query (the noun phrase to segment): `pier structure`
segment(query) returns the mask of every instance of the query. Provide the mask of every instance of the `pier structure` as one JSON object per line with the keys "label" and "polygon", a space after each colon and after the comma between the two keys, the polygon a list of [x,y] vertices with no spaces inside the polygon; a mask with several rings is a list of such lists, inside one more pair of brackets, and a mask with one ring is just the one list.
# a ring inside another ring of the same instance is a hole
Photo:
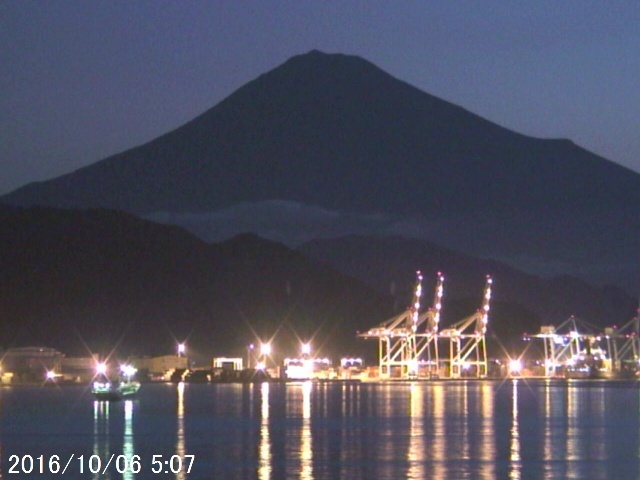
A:
{"label": "pier structure", "polygon": [[438,328],[442,303],[444,276],[438,272],[433,304],[431,308],[421,313],[422,282],[423,276],[419,270],[416,274],[417,279],[413,292],[413,300],[411,306],[402,313],[387,320],[366,332],[359,334],[360,338],[377,339],[379,346],[379,372],[382,379],[394,378],[415,378],[419,376],[437,374],[439,364],[437,338]]}
{"label": "pier structure", "polygon": [[448,378],[459,378],[463,376],[473,376],[479,378],[487,377],[488,369],[487,352],[485,339],[489,316],[493,280],[491,276],[487,276],[481,308],[472,315],[457,322],[440,332],[439,337],[446,340],[448,344]]}

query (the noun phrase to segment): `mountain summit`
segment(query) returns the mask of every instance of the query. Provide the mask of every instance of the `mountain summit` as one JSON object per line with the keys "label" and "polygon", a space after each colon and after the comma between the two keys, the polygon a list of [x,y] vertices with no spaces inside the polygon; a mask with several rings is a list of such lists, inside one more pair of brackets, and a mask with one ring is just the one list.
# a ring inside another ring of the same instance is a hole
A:
{"label": "mountain summit", "polygon": [[322,208],[332,212],[390,215],[409,226],[407,230],[459,249],[525,265],[551,265],[550,269],[586,269],[591,277],[604,271],[607,279],[640,271],[640,255],[636,246],[640,231],[640,175],[589,152],[567,140],[536,139],[515,133],[399,80],[359,57],[313,51],[293,58],[243,86],[214,107],[183,126],[152,141],[50,181],[27,185],[1,198],[3,202],[20,205],[44,205],[70,208],[107,207],[147,215],[154,212],[193,213],[215,212],[243,204],[278,200]]}

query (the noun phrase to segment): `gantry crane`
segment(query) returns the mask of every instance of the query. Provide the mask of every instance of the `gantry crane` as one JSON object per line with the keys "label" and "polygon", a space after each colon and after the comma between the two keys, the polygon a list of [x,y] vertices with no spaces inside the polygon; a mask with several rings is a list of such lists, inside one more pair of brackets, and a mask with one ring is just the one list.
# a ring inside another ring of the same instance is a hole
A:
{"label": "gantry crane", "polygon": [[[379,365],[381,378],[388,378],[392,376],[403,378],[414,378],[420,374],[420,364],[426,365],[429,372],[437,371],[438,365],[437,333],[442,302],[444,278],[439,272],[434,299],[434,305],[426,312],[420,313],[423,275],[418,271],[413,297],[413,301],[410,307],[402,313],[383,322],[379,325],[358,336],[365,338],[377,338],[379,342]],[[427,356],[426,364],[422,359],[423,355]],[[426,323],[426,328],[423,332],[421,326]]]}
{"label": "gantry crane", "polygon": [[437,279],[432,306],[424,313],[420,315],[418,325],[426,324],[424,332],[416,332],[416,357],[422,362],[424,373],[431,377],[439,376],[440,372],[440,365],[438,347],[438,335],[440,318],[440,314],[442,307],[442,300],[444,292],[444,276],[438,271]]}
{"label": "gantry crane", "polygon": [[636,372],[640,366],[640,304],[636,314],[629,322],[619,328],[605,328],[604,334],[607,341],[607,348],[613,360],[612,370],[618,372]]}
{"label": "gantry crane", "polygon": [[449,356],[449,378],[460,378],[467,371],[467,375],[482,378],[486,377],[488,370],[487,356],[485,336],[488,322],[492,289],[492,278],[487,276],[481,308],[474,314],[455,323],[448,328],[441,331],[439,337],[448,340]]}
{"label": "gantry crane", "polygon": [[601,344],[602,340],[606,339],[606,335],[596,332],[593,327],[575,317],[571,316],[557,327],[550,325],[542,326],[539,334],[524,337],[526,341],[535,338],[543,339],[545,357],[544,364],[545,377],[563,376],[568,377],[589,377],[601,370],[611,371],[611,360],[610,353],[603,349]]}

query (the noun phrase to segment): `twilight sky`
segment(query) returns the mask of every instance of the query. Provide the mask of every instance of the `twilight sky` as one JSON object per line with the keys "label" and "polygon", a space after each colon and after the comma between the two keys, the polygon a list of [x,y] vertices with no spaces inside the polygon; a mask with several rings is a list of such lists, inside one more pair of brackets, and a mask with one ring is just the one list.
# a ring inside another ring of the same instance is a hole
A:
{"label": "twilight sky", "polygon": [[237,88],[295,55],[314,49],[362,56],[396,77],[513,130],[533,136],[569,138],[593,152],[640,172],[640,3],[563,0],[524,2],[484,1],[253,1],[87,1],[0,0],[0,195],[29,182],[51,178],[148,141],[175,128],[218,103]]}

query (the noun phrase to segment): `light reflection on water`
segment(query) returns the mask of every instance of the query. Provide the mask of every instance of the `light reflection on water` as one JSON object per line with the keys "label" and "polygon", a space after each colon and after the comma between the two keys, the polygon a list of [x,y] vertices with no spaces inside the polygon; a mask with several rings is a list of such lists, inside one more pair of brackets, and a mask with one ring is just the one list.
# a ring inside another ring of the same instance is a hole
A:
{"label": "light reflection on water", "polygon": [[518,417],[518,380],[513,380],[512,413],[511,441],[510,446],[510,459],[509,457],[511,468],[509,474],[509,480],[520,480],[521,476],[520,437]]}
{"label": "light reflection on water", "polygon": [[300,458],[301,462],[300,471],[300,478],[303,480],[313,480],[313,452],[311,426],[311,396],[312,384],[309,380],[302,385],[302,426],[300,436]]}
{"label": "light reflection on water", "polygon": [[150,471],[151,456],[196,455],[192,474],[167,472],[161,478],[188,479],[312,480],[335,479],[470,479],[551,480],[569,478],[639,478],[640,440],[640,390],[636,382],[536,381],[522,379],[502,381],[453,381],[403,382],[380,384],[337,383],[315,383],[236,385],[144,385],[138,400],[112,403],[93,401],[79,389],[60,389],[41,396],[31,396],[25,388],[4,389],[0,398],[0,443],[3,459],[2,472],[6,472],[9,454],[54,455],[85,454],[85,463],[93,452],[107,459],[111,454],[143,457],[142,472],[119,474],[113,467],[105,474],[66,475],[70,478],[98,478],[108,480],[146,480],[158,477]]}
{"label": "light reflection on water", "polygon": [[[115,477],[124,480],[132,480],[136,478],[130,467],[130,461],[136,453],[133,430],[133,416],[134,404],[132,400],[126,400],[117,404],[107,401],[94,400],[93,405],[93,450],[87,455],[83,455],[82,459],[70,464],[69,474],[75,473],[80,474],[81,464],[83,473],[89,472],[93,479],[110,480]],[[111,433],[110,435],[111,410],[117,410],[122,416],[123,422],[122,445],[121,452],[114,452],[110,447]],[[96,454],[100,460],[99,464],[96,459],[92,459]],[[108,463],[113,453],[114,458]],[[83,454],[78,452],[76,456]]]}
{"label": "light reflection on water", "polygon": [[[183,459],[186,453],[185,438],[186,437],[184,424],[185,410],[184,394],[185,388],[185,384],[181,381],[177,387],[177,413],[176,411],[177,424],[175,450],[175,455]],[[175,476],[176,480],[186,480],[186,475],[185,470],[179,469]]]}
{"label": "light reflection on water", "polygon": [[424,432],[425,430],[423,408],[424,406],[423,389],[413,382],[410,386],[410,416],[409,447],[407,453],[407,458],[409,466],[407,478],[412,479],[421,479],[425,478],[424,462],[425,458]]}
{"label": "light reflection on water", "polygon": [[[427,455],[426,459],[431,468],[428,470],[432,473],[431,478],[436,479],[449,478],[445,461],[447,454],[447,449],[446,442],[447,434],[445,416],[445,390],[442,384],[436,384],[430,389],[426,391],[431,393],[432,400],[429,403],[433,405],[431,412],[425,412],[426,418],[432,417],[432,430],[426,430],[424,440],[427,452],[431,450],[431,455]],[[429,442],[426,432],[432,431],[431,437]]]}
{"label": "light reflection on water", "polygon": [[261,385],[261,419],[260,436],[259,457],[258,478],[261,480],[267,480],[271,478],[272,467],[271,463],[271,449],[269,427],[269,383],[266,382]]}
{"label": "light reflection on water", "polygon": [[495,391],[494,386],[486,382],[482,382],[480,391],[481,413],[481,434],[483,439],[480,443],[480,454],[482,469],[480,473],[480,478],[491,479],[495,479],[495,465],[494,460],[496,457],[496,445],[494,419],[494,404],[495,406],[494,395]]}
{"label": "light reflection on water", "polygon": [[[102,458],[108,458],[110,454],[109,437],[109,414],[111,404],[107,401],[100,401],[96,400],[93,402],[94,410],[94,424],[93,433],[94,431],[93,453],[98,455]],[[110,480],[110,473],[108,470],[105,475],[100,475],[101,472],[98,471],[91,476],[95,480],[102,477],[105,480]],[[85,469],[83,466],[83,472]]]}
{"label": "light reflection on water", "polygon": [[[124,400],[124,433],[122,454],[126,460],[128,464],[135,454],[134,440],[132,423],[133,421],[133,400]],[[123,480],[132,480],[135,476],[132,471],[131,466],[125,463],[120,470],[123,471]]]}

